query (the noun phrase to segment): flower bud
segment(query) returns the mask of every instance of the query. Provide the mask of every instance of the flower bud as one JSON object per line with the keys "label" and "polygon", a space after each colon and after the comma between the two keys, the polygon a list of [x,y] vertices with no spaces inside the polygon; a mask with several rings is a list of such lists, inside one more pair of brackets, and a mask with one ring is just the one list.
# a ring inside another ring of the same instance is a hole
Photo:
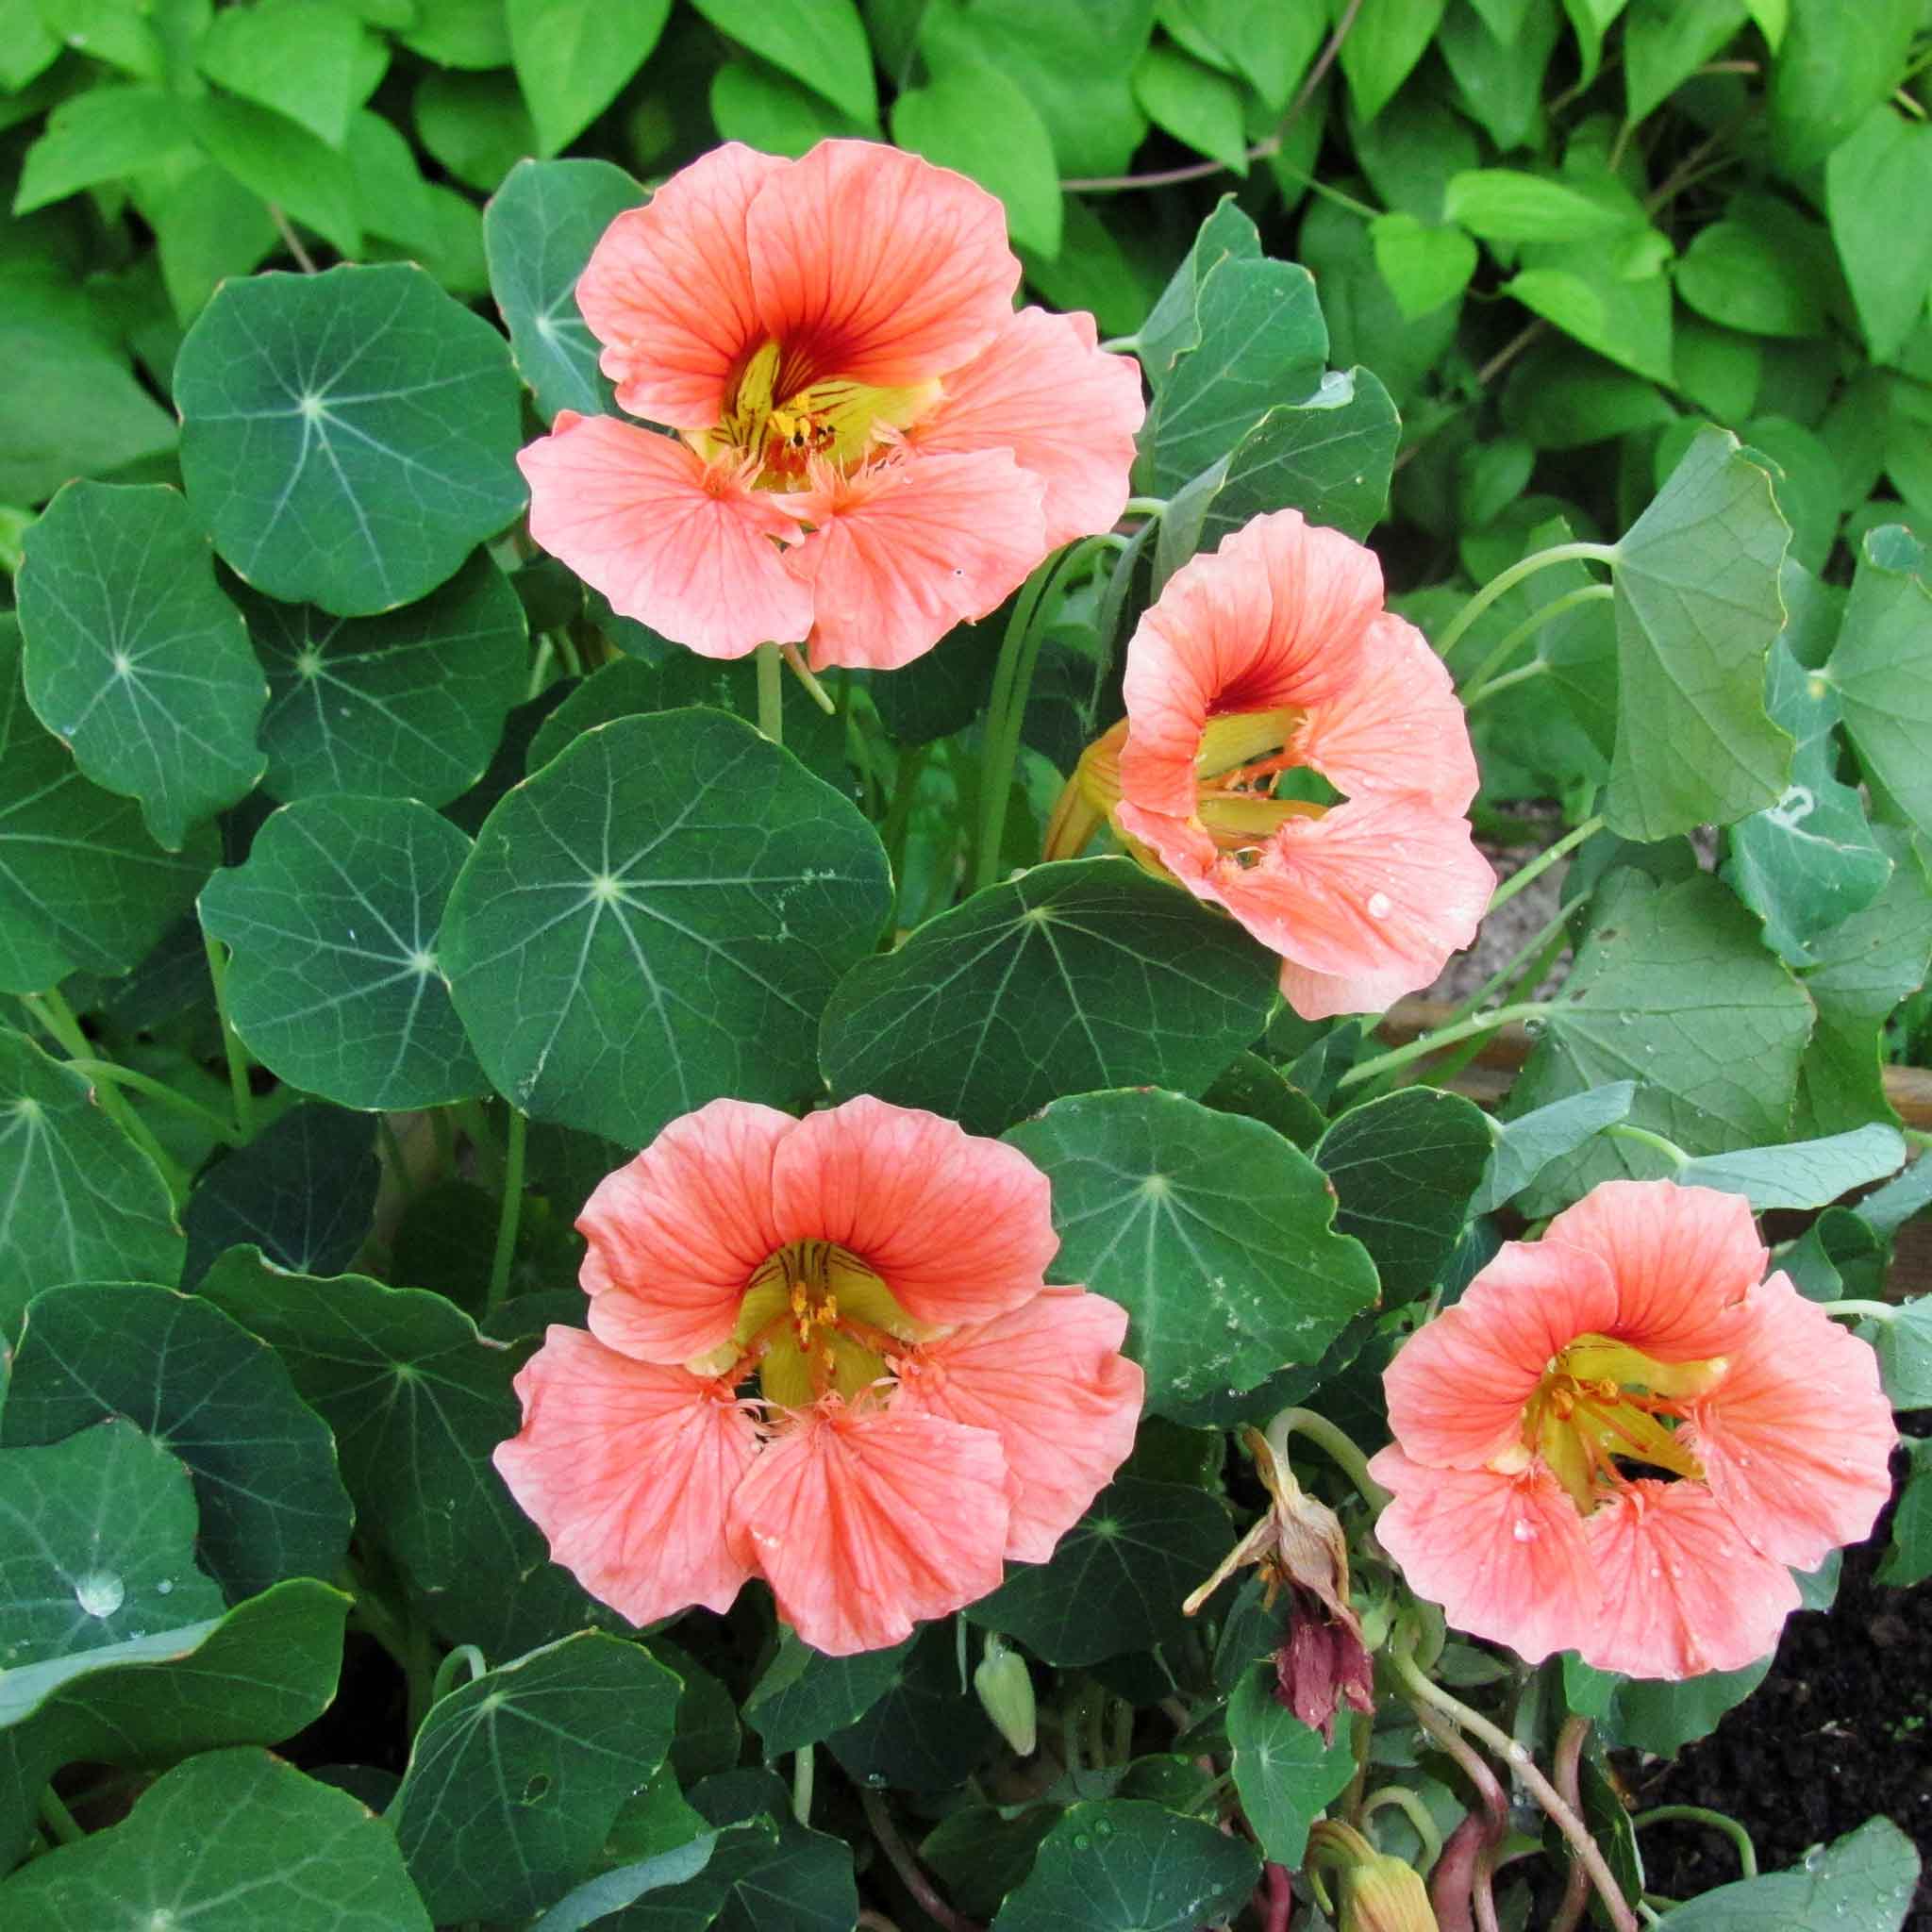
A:
{"label": "flower bud", "polygon": [[1338,1932],[1439,1932],[1439,1926],[1422,1877],[1411,1865],[1392,1857],[1379,1855],[1349,1866],[1340,1882],[1341,1907]]}
{"label": "flower bud", "polygon": [[1031,1756],[1037,1745],[1036,1699],[1025,1660],[994,1635],[988,1634],[983,1657],[974,1673],[974,1690],[985,1710],[1012,1750],[1021,1757]]}

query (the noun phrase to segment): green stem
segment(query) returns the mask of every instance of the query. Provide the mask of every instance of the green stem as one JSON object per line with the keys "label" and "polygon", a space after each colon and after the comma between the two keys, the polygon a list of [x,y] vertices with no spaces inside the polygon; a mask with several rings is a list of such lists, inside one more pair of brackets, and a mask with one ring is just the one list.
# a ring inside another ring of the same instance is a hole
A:
{"label": "green stem", "polygon": [[1285,1467],[1288,1460],[1288,1441],[1291,1434],[1301,1434],[1317,1443],[1344,1473],[1374,1511],[1378,1513],[1391,1499],[1391,1493],[1374,1479],[1369,1471],[1367,1459],[1353,1440],[1336,1424],[1312,1410],[1292,1406],[1278,1412],[1266,1426],[1265,1437],[1277,1463]]}
{"label": "green stem", "polygon": [[1610,597],[1615,593],[1610,584],[1591,581],[1543,605],[1507,633],[1461,684],[1464,691],[1481,687],[1507,662],[1518,646],[1565,612],[1584,603]]}
{"label": "green stem", "polygon": [[1698,1823],[1722,1833],[1730,1839],[1737,1850],[1743,1880],[1751,1880],[1758,1875],[1758,1862],[1752,1838],[1744,1826],[1733,1818],[1711,1809],[1691,1805],[1671,1805],[1654,1808],[1632,1819],[1633,1828],[1640,1830],[1651,1824],[1667,1822]]}
{"label": "green stem", "polygon": [[792,1810],[796,1822],[803,1826],[809,1826],[814,1783],[814,1754],[812,1745],[808,1743],[798,1748],[793,1755]]}
{"label": "green stem", "polygon": [[1413,1633],[1401,1629],[1386,1652],[1388,1661],[1410,1700],[1432,1709],[1477,1738],[1502,1757],[1559,1829],[1574,1856],[1583,1862],[1617,1932],[1637,1932],[1637,1920],[1587,1826],[1542,1773],[1524,1745],[1432,1682],[1418,1669],[1410,1653]]}
{"label": "green stem", "polygon": [[[1567,942],[1568,908],[1560,911],[1470,1001],[1450,1015],[1451,1022],[1461,1018],[1504,987],[1503,1004],[1518,1001],[1540,986]],[[1474,1038],[1458,1046],[1419,1076],[1421,1083],[1440,1087],[1448,1086],[1481,1051],[1483,1041]]]}
{"label": "green stem", "polygon": [[1573,560],[1599,561],[1608,566],[1618,560],[1616,546],[1588,541],[1574,541],[1537,552],[1504,570],[1473,595],[1436,643],[1438,655],[1446,658],[1456,644],[1481,614],[1517,584],[1541,569]]}
{"label": "green stem", "polygon": [[458,1670],[467,1669],[466,1682],[475,1680],[487,1673],[487,1662],[481,1650],[475,1644],[462,1644],[449,1652],[437,1667],[431,1685],[430,1699],[432,1706],[457,1688],[456,1679]]}
{"label": "green stem", "polygon": [[1011,734],[1012,752],[1008,753],[1008,719],[1017,709],[1022,719],[1038,647],[1032,644],[1036,614],[1060,558],[1058,555],[1047,559],[1030,576],[1018,594],[1002,641],[983,728],[979,808],[979,834],[971,889],[975,891],[992,884],[996,876],[1019,733],[1016,727]]}
{"label": "green stem", "polygon": [[1487,913],[1491,914],[1597,831],[1603,828],[1606,820],[1599,814],[1590,818],[1550,846],[1499,885],[1487,908]]}
{"label": "green stem", "polygon": [[1876,1300],[1844,1299],[1823,1304],[1825,1314],[1836,1316],[1846,1316],[1862,1319],[1874,1319],[1885,1322],[1895,1320],[1901,1311],[1899,1306]]}
{"label": "green stem", "polygon": [[758,645],[756,655],[758,729],[774,744],[782,745],[783,660],[778,644],[767,642]]}
{"label": "green stem", "polygon": [[1468,712],[1495,693],[1520,684],[1549,675],[1551,668],[1547,660],[1538,658],[1512,671],[1507,672],[1463,693],[1461,699],[1464,711]]}
{"label": "green stem", "polygon": [[1121,513],[1123,518],[1130,516],[1148,516],[1158,518],[1164,515],[1169,507],[1168,500],[1150,496],[1130,496]]}
{"label": "green stem", "polygon": [[538,639],[525,692],[525,702],[533,700],[541,693],[548,679],[554,655],[554,646],[546,634]]}
{"label": "green stem", "polygon": [[225,991],[226,954],[222,942],[204,931],[204,939],[218,1017],[227,1062],[237,1131],[244,1142],[254,1138],[254,1102],[248,1077],[249,1056],[231,1024]]}
{"label": "green stem", "polygon": [[1377,1808],[1391,1805],[1404,1811],[1418,1835],[1425,1857],[1419,1869],[1424,1873],[1434,1865],[1441,1851],[1441,1839],[1440,1829],[1417,1794],[1403,1786],[1391,1784],[1377,1789],[1363,1800],[1357,1817],[1364,1823]]}
{"label": "green stem", "polygon": [[1496,1008],[1426,1033],[1405,1045],[1357,1064],[1338,1081],[1338,1088],[1347,1088],[1388,1070],[1405,1065],[1458,1041],[1494,1031],[1513,1023],[1541,1018],[1553,1008],[1549,1002],[1528,1002]]}
{"label": "green stem", "polygon": [[242,1144],[234,1124],[160,1080],[108,1060],[75,1058],[66,1062],[71,1069],[92,1079],[104,1080],[125,1086],[171,1107],[196,1120],[205,1129],[230,1147]]}
{"label": "green stem", "polygon": [[1614,1123],[1603,1129],[1607,1135],[1650,1148],[1669,1159],[1674,1170],[1680,1171],[1690,1164],[1691,1157],[1684,1150],[1664,1137],[1647,1129],[1625,1123]]}
{"label": "green stem", "polygon": [[1274,171],[1366,221],[1375,221],[1384,212],[1283,161],[1278,154],[1270,158],[1271,166]]}
{"label": "green stem", "polygon": [[58,1842],[63,1845],[78,1844],[89,1836],[52,1787],[48,1785],[42,1790],[39,1806],[40,1817]]}
{"label": "green stem", "polygon": [[[168,1186],[177,1205],[187,1197],[191,1176],[167,1152],[112,1083],[92,1082],[92,1091],[102,1108],[149,1158]],[[74,1012],[57,990],[51,988],[39,994],[20,995],[22,1003],[38,1024],[68,1055],[68,1063],[96,1064],[91,1045]]]}
{"label": "green stem", "polygon": [[386,1112],[377,1116],[378,1133],[387,1164],[393,1175],[398,1188],[406,1198],[412,1192],[406,1154],[390,1115]]}
{"label": "green stem", "polygon": [[486,1315],[501,1306],[507,1293],[515,1250],[523,1199],[527,1123],[525,1116],[513,1107],[509,1110],[502,1201],[491,1273],[486,1303]]}
{"label": "green stem", "polygon": [[831,696],[811,671],[795,644],[786,643],[780,647],[783,660],[814,702],[826,716],[839,714],[840,703]]}

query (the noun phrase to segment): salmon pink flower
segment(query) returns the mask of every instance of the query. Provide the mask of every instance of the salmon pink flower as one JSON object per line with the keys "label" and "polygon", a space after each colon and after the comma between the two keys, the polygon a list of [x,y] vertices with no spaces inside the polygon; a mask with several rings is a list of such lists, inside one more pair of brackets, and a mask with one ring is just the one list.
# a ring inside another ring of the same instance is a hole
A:
{"label": "salmon pink flower", "polygon": [[512,1492],[586,1590],[641,1624],[699,1603],[722,1611],[753,1575],[771,1584],[782,1617],[813,1647],[837,1656],[888,1645],[997,1587],[1005,1558],[1042,1561],[1130,1451],[1141,1404],[1142,1372],[1120,1354],[1126,1311],[1077,1287],[1045,1287],[1041,1272],[1056,1251],[1046,1177],[1016,1150],[929,1114],[862,1097],[804,1119],[724,1098],[677,1121],[594,1191],[582,1212],[590,1332],[556,1325],[517,1379],[524,1426],[493,1457]]}
{"label": "salmon pink flower", "polygon": [[1664,1181],[1605,1183],[1551,1222],[1540,1241],[1506,1244],[1458,1302],[1410,1338],[1384,1375],[1393,1441],[1370,1465],[1393,1496],[1375,1532],[1417,1592],[1441,1604],[1452,1624],[1515,1647],[1529,1662],[1568,1648],[1600,1669],[1667,1679],[1741,1667],[1771,1651],[1798,1593],[1787,1566],[1813,1569],[1832,1548],[1865,1536],[1890,1491],[1888,1458],[1896,1436],[1873,1352],[1776,1274],[1761,1279],[1768,1258],[1741,1198]]}
{"label": "salmon pink flower", "polygon": [[622,408],[675,433],[568,411],[519,458],[531,489],[530,533],[628,615],[709,658],[741,658],[764,641],[809,642],[811,664],[895,668],[929,649],[950,627],[993,609],[1054,547],[1111,526],[1123,510],[1143,406],[1137,364],[1100,351],[1091,317],[1010,308],[1019,276],[999,202],[963,176],[878,143],[830,140],[792,161],[728,142],[691,164],[607,229],[575,290]]}
{"label": "salmon pink flower", "polygon": [[[1380,567],[1366,547],[1287,510],[1257,518],[1174,573],[1129,644],[1124,681],[1125,718],[1088,750],[1049,830],[1048,857],[1074,855],[1107,818],[1140,861],[1230,914],[1281,958],[1281,992],[1306,1020],[1382,1008],[1435,979],[1449,954],[1472,941],[1495,882],[1463,816],[1478,784],[1465,720],[1444,666],[1416,629],[1384,609]],[[1342,800],[1325,805],[1283,791],[1282,779],[1298,769],[1320,775]]]}

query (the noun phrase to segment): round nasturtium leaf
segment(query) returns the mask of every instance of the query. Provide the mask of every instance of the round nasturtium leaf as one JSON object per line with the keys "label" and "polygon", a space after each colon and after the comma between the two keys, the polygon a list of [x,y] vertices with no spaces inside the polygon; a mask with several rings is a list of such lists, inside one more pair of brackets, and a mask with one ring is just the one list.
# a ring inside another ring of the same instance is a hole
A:
{"label": "round nasturtium leaf", "polygon": [[230,1020],[252,1054],[290,1085],[352,1108],[400,1110],[440,1105],[487,1092],[488,1082],[463,1034],[438,967],[436,940],[445,900],[471,846],[463,832],[428,807],[413,799],[344,796],[308,798],[275,811],[259,829],[245,863],[218,873],[201,893],[204,928],[234,952],[227,986]]}
{"label": "round nasturtium leaf", "polygon": [[508,711],[526,695],[528,636],[521,601],[502,572],[480,551],[457,575],[427,597],[396,610],[366,619],[343,619],[312,606],[284,604],[238,586],[238,599],[268,675],[271,699],[259,731],[268,760],[264,788],[281,801],[341,792],[416,799],[441,807],[474,785],[490,763]]}
{"label": "round nasturtium leaf", "polygon": [[630,175],[608,161],[591,158],[525,159],[513,168],[484,208],[483,237],[492,292],[508,328],[515,361],[546,420],[566,407],[585,414],[608,413],[613,406],[611,384],[599,371],[600,346],[583,321],[575,298],[575,284],[604,231],[620,212],[643,203],[644,192]]}
{"label": "round nasturtium leaf", "polygon": [[269,274],[225,282],[184,338],[175,370],[175,398],[183,419],[181,467],[189,496],[225,560],[263,593],[349,616],[381,612],[422,597],[454,574],[475,546],[507,526],[526,499],[514,458],[521,440],[521,390],[505,339],[413,264],[342,265],[317,275]]}
{"label": "round nasturtium leaf", "polygon": [[310,1778],[258,1747],[241,1747],[192,1756],[148,1787],[124,1820],[26,1867],[0,1886],[0,1922],[39,1926],[45,1932],[93,1932],[109,1925],[237,1932],[430,1932],[431,1920],[407,1876],[393,1833],[351,1794]]}
{"label": "round nasturtium leaf", "polygon": [[38,1291],[91,1275],[137,1274],[173,1284],[182,1273],[186,1246],[166,1182],[147,1156],[102,1111],[86,1078],[47,1056],[24,1035],[0,1029],[0,1157],[11,1198],[28,1206],[0,1216],[0,1344],[17,1330],[21,1310]]}
{"label": "round nasturtium leaf", "polygon": [[672,1119],[723,1094],[791,1107],[814,1091],[819,1017],[840,975],[870,951],[890,910],[889,869],[877,836],[852,804],[741,721],[706,708],[621,719],[588,732],[503,799],[484,824],[445,910],[438,951],[466,1030],[495,1087],[525,1112],[639,1147]]}
{"label": "round nasturtium leaf", "polygon": [[181,850],[192,828],[251,791],[265,763],[255,738],[268,692],[239,614],[214,581],[208,539],[180,493],[165,486],[117,486],[80,480],[66,485],[26,536],[18,589],[27,699],[43,724],[71,746],[82,774],[108,790],[137,798],[154,839],[172,852]]}
{"label": "round nasturtium leaf", "polygon": [[0,991],[25,993],[53,988],[77,969],[114,977],[139,965],[190,903],[215,862],[218,838],[212,824],[192,834],[178,854],[166,853],[146,832],[136,802],[96,787],[81,774],[69,749],[42,727],[26,704],[20,666],[20,632],[13,618],[0,615]]}
{"label": "round nasturtium leaf", "polygon": [[957,1119],[974,1133],[996,1133],[1058,1096],[1142,1082],[1199,1093],[1264,1029],[1274,996],[1274,959],[1230,921],[1121,858],[1042,864],[930,921],[895,953],[865,959],[841,982],[825,1013],[822,1051],[826,1078],[841,1097],[864,1092]]}
{"label": "round nasturtium leaf", "polygon": [[352,1516],[328,1428],[301,1400],[276,1355],[212,1305],[196,1297],[141,1283],[81,1280],[46,1291],[30,1304],[0,1420],[0,1449],[55,1442],[113,1415],[125,1416],[180,1457],[192,1474],[200,1513],[198,1558],[238,1602],[291,1575],[331,1576],[346,1549]]}
{"label": "round nasturtium leaf", "polygon": [[1375,1304],[1377,1274],[1359,1242],[1335,1230],[1336,1197],[1316,1164],[1271,1127],[1157,1089],[1091,1093],[1057,1102],[1006,1137],[1052,1179],[1054,1222],[1061,1240],[1053,1278],[1082,1283],[1125,1307],[1132,1317],[1126,1350],[1147,1372],[1147,1407],[1157,1414],[1213,1393],[1241,1394],[1285,1365],[1314,1363],[1352,1317]]}
{"label": "round nasturtium leaf", "polygon": [[219,1588],[194,1566],[198,1515],[189,1472],[181,1460],[125,1419],[115,1417],[44,1446],[0,1449],[0,1666],[10,1673],[21,1666],[117,1645],[158,1627],[176,1627],[223,1615],[225,1606]]}

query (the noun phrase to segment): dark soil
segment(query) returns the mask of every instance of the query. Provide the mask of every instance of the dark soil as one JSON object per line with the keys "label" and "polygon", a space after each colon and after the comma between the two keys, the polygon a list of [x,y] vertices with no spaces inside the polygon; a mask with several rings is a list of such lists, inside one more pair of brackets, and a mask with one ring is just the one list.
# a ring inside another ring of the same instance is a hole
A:
{"label": "dark soil", "polygon": [[[1845,1552],[1840,1592],[1830,1612],[1801,1612],[1790,1618],[1771,1674],[1747,1701],[1674,1762],[1626,1766],[1626,1782],[1640,1810],[1665,1804],[1693,1804],[1726,1812],[1749,1828],[1765,1873],[1793,1864],[1815,1843],[1831,1840],[1877,1814],[1888,1817],[1912,1838],[1932,1868],[1932,1580],[1903,1591],[1873,1581],[1890,1537],[1890,1509],[1868,1542]],[[1670,1897],[1685,1898],[1738,1876],[1732,1849],[1722,1836],[1692,1824],[1665,1824],[1644,1829],[1643,1843],[1647,1886]],[[1932,1932],[1932,1869],[1923,1876],[1907,1932]],[[1915,1434],[1932,1414],[1903,1419]]]}

